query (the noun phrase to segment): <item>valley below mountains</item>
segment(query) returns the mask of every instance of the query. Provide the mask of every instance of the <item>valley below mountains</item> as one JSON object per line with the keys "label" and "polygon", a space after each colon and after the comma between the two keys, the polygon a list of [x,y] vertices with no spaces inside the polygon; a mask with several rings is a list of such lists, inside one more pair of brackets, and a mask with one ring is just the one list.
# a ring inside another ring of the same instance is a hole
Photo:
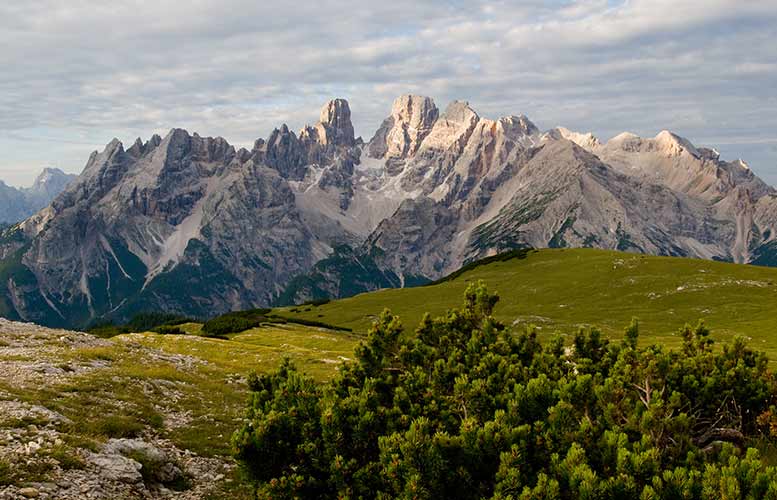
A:
{"label": "valley below mountains", "polygon": [[348,102],[338,98],[324,105],[318,122],[295,133],[283,125],[249,149],[237,149],[222,138],[201,137],[180,129],[126,146],[117,140],[91,155],[81,175],[41,211],[4,231],[0,239],[0,316],[52,326],[81,327],[101,320],[124,320],[141,311],[160,310],[198,317],[261,306],[290,304],[325,297],[342,297],[380,288],[416,286],[441,277],[472,261],[515,248],[587,247],[765,265],[777,265],[777,191],[753,174],[744,161],[724,161],[715,150],[698,147],[666,130],[649,139],[623,133],[603,143],[593,136],[558,128],[542,131],[525,116],[508,116],[493,120],[482,117],[465,102],[454,101],[441,111],[429,97],[407,96],[396,98],[389,115],[368,142],[355,136]]}

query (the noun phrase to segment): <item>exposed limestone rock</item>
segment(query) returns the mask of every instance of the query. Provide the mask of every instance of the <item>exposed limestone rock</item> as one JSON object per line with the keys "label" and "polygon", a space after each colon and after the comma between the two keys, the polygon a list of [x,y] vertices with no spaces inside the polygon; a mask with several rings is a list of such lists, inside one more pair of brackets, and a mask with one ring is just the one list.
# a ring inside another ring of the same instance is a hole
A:
{"label": "exposed limestone rock", "polygon": [[19,489],[19,494],[26,498],[38,498],[40,495],[40,493],[36,488],[32,487],[27,487]]}
{"label": "exposed limestone rock", "polygon": [[109,481],[115,481],[130,484],[138,484],[144,481],[140,472],[142,467],[140,463],[134,460],[125,457],[119,454],[94,454],[89,457],[89,463],[95,467],[102,478]]}
{"label": "exposed limestone rock", "polygon": [[260,145],[264,154],[263,160],[269,165],[277,170],[286,178],[298,180],[304,178],[307,162],[307,153],[299,140],[294,133],[285,124],[279,129],[275,129],[267,140],[267,142]]}
{"label": "exposed limestone rock", "polygon": [[353,126],[351,122],[351,114],[348,102],[343,99],[334,99],[328,103],[321,111],[319,127],[320,132],[319,140],[323,145],[346,146],[353,146],[355,142]]}
{"label": "exposed limestone rock", "polygon": [[[103,315],[123,319],[146,308],[198,315],[269,305],[294,278],[310,271],[342,245],[350,247],[346,260],[375,270],[375,287],[398,281],[436,278],[479,256],[521,246],[592,246],[658,254],[777,264],[777,192],[754,175],[743,161],[726,162],[712,149],[695,147],[690,141],[666,130],[649,139],[625,132],[602,144],[593,136],[558,127],[544,133],[524,115],[482,119],[466,102],[454,101],[441,113],[429,97],[406,95],[395,100],[389,115],[367,145],[355,139],[349,104],[338,98],[323,106],[319,122],[294,133],[285,124],[249,150],[236,150],[222,138],[203,138],[175,128],[165,137],[135,142],[127,151],[117,139],[90,157],[82,175],[48,206],[0,238],[0,258],[7,260],[21,252],[17,271],[0,287],[0,298],[12,317],[54,324],[85,324]],[[316,269],[319,276],[336,276],[333,270]]]}
{"label": "exposed limestone rock", "polygon": [[439,111],[431,98],[411,95],[404,95],[395,100],[392,107],[391,114],[382,124],[369,144],[369,155],[374,158],[392,158],[403,159],[414,155],[425,138],[431,131],[439,115]]}
{"label": "exposed limestone rock", "polygon": [[[146,463],[155,464],[156,468],[155,473],[155,480],[163,484],[170,483],[181,478],[183,474],[179,467],[172,462],[165,451],[141,439],[110,439],[103,448],[99,456],[115,458],[136,457],[141,456]],[[125,465],[119,466],[119,470],[129,472],[129,468]],[[132,472],[123,477],[127,478],[134,477]],[[137,468],[138,471],[143,471],[142,466]],[[140,465],[139,463],[134,460],[130,459],[130,461]],[[118,464],[121,462],[115,459],[114,463]],[[123,481],[126,482],[138,482],[136,481]],[[113,470],[108,472],[112,474]]]}
{"label": "exposed limestone rock", "polygon": [[579,146],[591,152],[595,152],[601,145],[597,138],[591,133],[583,134],[571,131],[563,127],[557,127],[547,132],[546,136],[551,139],[557,140],[563,138],[571,141],[575,143]]}
{"label": "exposed limestone rock", "polygon": [[426,277],[439,275],[445,267],[450,254],[448,248],[457,224],[455,212],[444,205],[424,197],[415,200],[411,199],[405,200],[392,217],[383,221],[369,238],[365,245],[372,253],[376,262],[381,268],[390,269],[400,278],[400,286],[421,282]]}
{"label": "exposed limestone rock", "polygon": [[[48,329],[38,325],[0,320],[0,381],[9,391],[0,390],[0,460],[20,468],[10,484],[0,483],[0,499],[37,498],[71,500],[90,498],[103,500],[177,498],[191,500],[208,497],[225,482],[225,475],[236,466],[226,457],[205,458],[159,437],[159,432],[150,426],[142,428],[140,437],[131,439],[110,439],[95,451],[84,439],[78,426],[53,408],[68,399],[69,392],[61,392],[57,399],[49,396],[70,387],[77,387],[91,376],[114,387],[130,383],[149,397],[170,431],[178,430],[177,424],[165,404],[176,405],[179,401],[175,383],[151,378],[120,377],[122,364],[129,361],[162,364],[185,373],[191,373],[206,362],[198,358],[168,353],[145,347],[131,337],[107,341],[82,332]],[[99,412],[109,408],[120,413],[129,403],[107,391],[100,393]],[[71,357],[79,353],[111,353],[102,359]],[[171,493],[164,485],[179,484],[186,477],[186,490]],[[61,462],[64,452],[72,463],[68,466]],[[151,464],[153,469],[144,472],[142,464]],[[68,408],[60,411],[75,411],[68,402]]]}

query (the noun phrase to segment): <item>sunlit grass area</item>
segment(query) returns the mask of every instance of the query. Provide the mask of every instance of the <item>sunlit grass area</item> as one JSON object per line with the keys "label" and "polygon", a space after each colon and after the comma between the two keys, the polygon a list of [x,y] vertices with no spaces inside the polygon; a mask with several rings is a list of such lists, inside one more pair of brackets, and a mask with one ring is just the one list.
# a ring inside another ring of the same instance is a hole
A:
{"label": "sunlit grass area", "polygon": [[378,313],[386,307],[400,316],[407,329],[414,329],[426,311],[436,316],[461,302],[464,290],[469,283],[482,280],[501,297],[495,315],[503,321],[519,328],[532,324],[544,336],[552,333],[573,334],[578,328],[595,326],[609,336],[618,338],[634,316],[640,320],[641,341],[676,347],[681,342],[677,332],[684,324],[704,320],[717,340],[727,340],[738,334],[748,337],[754,347],[767,351],[772,359],[777,359],[777,269],[693,259],[649,256],[590,249],[548,249],[530,252],[526,258],[493,263],[475,268],[450,281],[425,287],[377,291],[317,306],[309,305],[284,308],[281,313],[290,317],[316,320],[365,332]]}

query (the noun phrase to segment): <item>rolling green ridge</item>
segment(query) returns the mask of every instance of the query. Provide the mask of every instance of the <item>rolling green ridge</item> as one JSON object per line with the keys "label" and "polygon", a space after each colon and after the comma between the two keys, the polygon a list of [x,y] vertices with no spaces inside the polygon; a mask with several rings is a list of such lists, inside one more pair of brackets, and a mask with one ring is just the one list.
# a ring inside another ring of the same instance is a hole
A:
{"label": "rolling green ridge", "polygon": [[676,331],[685,324],[704,320],[718,340],[726,340],[738,334],[750,337],[753,347],[767,351],[772,359],[777,359],[777,269],[684,258],[650,256],[592,249],[547,249],[527,252],[524,259],[519,251],[511,260],[494,259],[431,285],[415,288],[381,290],[323,304],[289,307],[277,311],[287,317],[315,320],[334,325],[351,328],[356,332],[365,332],[380,311],[386,308],[399,315],[407,329],[415,328],[425,311],[438,316],[457,303],[470,282],[482,280],[502,297],[494,313],[497,318],[515,326],[535,325],[541,335],[557,332],[571,334],[581,327],[595,326],[608,336],[619,337],[633,316],[639,319],[643,342],[661,342],[672,348],[681,345]]}

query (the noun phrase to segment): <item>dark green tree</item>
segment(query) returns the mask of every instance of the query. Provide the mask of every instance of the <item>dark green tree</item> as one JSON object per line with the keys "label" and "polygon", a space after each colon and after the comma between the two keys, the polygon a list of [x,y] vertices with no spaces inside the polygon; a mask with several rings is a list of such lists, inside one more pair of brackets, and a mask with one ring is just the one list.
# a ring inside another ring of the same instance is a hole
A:
{"label": "dark green tree", "polygon": [[354,362],[345,364],[332,382],[320,386],[285,361],[276,373],[250,377],[252,393],[246,424],[232,437],[236,456],[256,482],[261,498],[407,498],[579,499],[638,498],[648,499],[777,498],[777,469],[766,464],[749,444],[765,430],[767,436],[777,428],[774,406],[775,383],[763,354],[750,350],[740,338],[717,349],[704,325],[683,328],[683,351],[673,351],[657,345],[638,347],[638,325],[635,321],[627,328],[622,342],[611,342],[595,330],[578,332],[567,350],[559,337],[540,343],[533,329],[516,335],[491,316],[498,299],[480,283],[467,288],[464,305],[438,318],[425,317],[414,332],[405,332],[397,317],[384,311],[356,352]]}

